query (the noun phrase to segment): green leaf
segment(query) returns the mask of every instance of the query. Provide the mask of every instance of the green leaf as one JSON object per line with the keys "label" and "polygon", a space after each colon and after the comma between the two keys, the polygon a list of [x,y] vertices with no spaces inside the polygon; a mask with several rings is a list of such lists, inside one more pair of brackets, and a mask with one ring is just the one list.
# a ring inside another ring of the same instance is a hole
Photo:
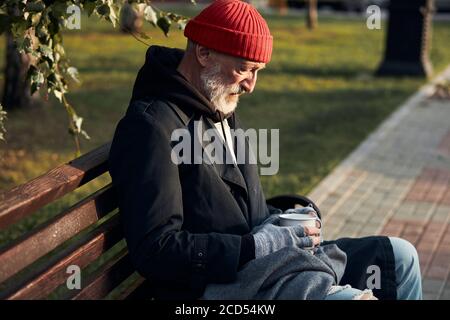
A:
{"label": "green leaf", "polygon": [[96,11],[97,11],[98,14],[102,16],[109,16],[110,10],[109,6],[106,4],[102,4],[104,5],[99,6]]}
{"label": "green leaf", "polygon": [[53,90],[54,86],[55,88],[57,84],[57,80],[54,71],[47,76],[47,85],[49,89],[49,91]]}
{"label": "green leaf", "polygon": [[166,37],[167,37],[170,29],[171,23],[171,21],[165,16],[163,16],[159,18],[157,22],[158,27],[163,31]]}
{"label": "green leaf", "polygon": [[78,83],[80,83],[78,70],[74,67],[69,67],[66,71],[67,73],[72,79]]}
{"label": "green leaf", "polygon": [[177,21],[181,19],[181,16],[178,15],[173,13],[168,12],[166,15],[169,20],[173,21]]}
{"label": "green leaf", "polygon": [[23,37],[26,30],[27,30],[28,26],[28,22],[25,20],[19,19],[11,24],[11,31],[15,39],[19,39]]}
{"label": "green leaf", "polygon": [[70,128],[69,127],[69,132],[74,135],[76,135],[80,134],[85,138],[88,140],[90,140],[90,138],[86,131],[82,129],[83,118],[78,116],[76,113],[73,113],[72,116],[72,124]]}
{"label": "green leaf", "polygon": [[188,21],[186,20],[179,20],[177,23],[178,27],[180,30],[184,30]]}
{"label": "green leaf", "polygon": [[26,6],[25,7],[25,11],[30,12],[35,12],[33,13],[42,12],[45,8],[45,4],[41,1],[36,1],[32,2],[27,2]]}
{"label": "green leaf", "polygon": [[57,99],[58,99],[61,104],[62,102],[62,98],[63,94],[62,92],[57,90],[53,90],[53,93]]}
{"label": "green leaf", "polygon": [[81,117],[76,116],[78,115],[74,115],[73,118],[73,122],[75,129],[77,133],[81,132],[81,127],[83,120],[83,118]]}
{"label": "green leaf", "polygon": [[35,30],[35,34],[38,38],[41,41],[46,43],[49,38],[49,32],[46,25],[42,23],[40,23],[36,26]]}
{"label": "green leaf", "polygon": [[64,47],[59,43],[58,43],[54,45],[53,49],[55,60],[55,61],[59,62],[65,55]]}
{"label": "green leaf", "polygon": [[28,76],[30,80],[31,88],[31,94],[33,94],[37,91],[38,91],[40,87],[41,87],[45,80],[43,73],[40,70],[33,66],[30,66],[30,68],[28,72]]}
{"label": "green leaf", "polygon": [[16,40],[16,44],[17,48],[20,53],[29,53],[33,52],[32,45],[32,41],[30,37],[29,36],[25,36],[25,37],[20,39],[20,38]]}
{"label": "green leaf", "polygon": [[53,63],[54,62],[54,58],[53,51],[49,46],[40,44],[38,51],[42,54],[42,56],[46,58],[49,62]]}
{"label": "green leaf", "polygon": [[32,52],[31,50],[31,54],[30,52],[31,56],[32,56],[40,61],[39,63],[45,64],[48,65],[47,62],[48,61],[42,60],[41,59],[41,54],[38,52],[34,50]]}
{"label": "green leaf", "polygon": [[31,26],[35,27],[40,21],[42,14],[43,13],[32,14],[30,21],[31,19]]}
{"label": "green leaf", "polygon": [[156,26],[158,21],[157,16],[155,12],[151,6],[146,6],[144,10],[144,19],[149,22],[154,26]]}
{"label": "green leaf", "polygon": [[114,28],[116,27],[119,21],[119,15],[118,13],[119,9],[112,5],[110,7],[110,13],[109,18],[112,23]]}
{"label": "green leaf", "polygon": [[81,130],[80,133],[85,139],[90,140],[90,137],[85,130]]}

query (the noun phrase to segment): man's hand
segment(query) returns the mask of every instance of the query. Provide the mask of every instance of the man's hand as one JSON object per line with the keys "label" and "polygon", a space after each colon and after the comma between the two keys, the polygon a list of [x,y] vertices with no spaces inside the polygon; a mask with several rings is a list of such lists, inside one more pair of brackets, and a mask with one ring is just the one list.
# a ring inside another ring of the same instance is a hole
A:
{"label": "man's hand", "polygon": [[[317,221],[316,222],[316,227],[302,227],[304,233],[300,236],[303,237],[310,237],[312,241],[314,247],[319,246],[321,241],[321,223]],[[283,213],[282,212],[281,209],[279,214],[272,214],[267,217],[261,224],[253,229],[253,233],[256,233],[262,229],[265,225],[270,224],[277,226],[279,226],[280,219],[279,215]]]}
{"label": "man's hand", "polygon": [[305,236],[307,236],[311,237],[313,241],[313,245],[316,246],[320,245],[320,234],[321,230],[319,228],[315,227],[305,227],[303,228],[304,230]]}
{"label": "man's hand", "polygon": [[320,237],[314,235],[318,232],[320,232],[318,228],[309,226],[308,231],[311,235],[306,235],[306,229],[300,225],[284,227],[278,226],[271,224],[265,224],[257,229],[256,233],[253,234],[255,245],[255,257],[258,258],[263,257],[269,254],[287,247],[294,247],[308,249],[312,248],[316,245],[320,244]]}

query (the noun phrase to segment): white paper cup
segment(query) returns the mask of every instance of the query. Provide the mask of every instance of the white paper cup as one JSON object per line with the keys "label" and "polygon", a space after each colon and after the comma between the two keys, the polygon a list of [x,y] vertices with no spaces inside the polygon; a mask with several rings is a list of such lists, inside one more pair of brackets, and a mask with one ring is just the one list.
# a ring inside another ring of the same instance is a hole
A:
{"label": "white paper cup", "polygon": [[317,217],[311,217],[310,215],[306,214],[297,214],[293,213],[291,214],[281,214],[280,217],[280,226],[294,226],[299,224],[305,227],[316,227],[316,221],[318,221],[320,226],[321,226],[321,222],[319,218]]}

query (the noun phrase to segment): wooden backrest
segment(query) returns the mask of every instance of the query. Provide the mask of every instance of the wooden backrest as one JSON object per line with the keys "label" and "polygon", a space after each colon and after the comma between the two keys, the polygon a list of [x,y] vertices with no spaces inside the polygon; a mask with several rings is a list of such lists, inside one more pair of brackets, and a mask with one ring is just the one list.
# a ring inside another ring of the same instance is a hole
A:
{"label": "wooden backrest", "polygon": [[[6,246],[0,249],[0,299],[44,299],[56,289],[63,289],[57,298],[84,299],[98,299],[103,298],[119,285],[123,286],[115,298],[125,298],[145,286],[144,280],[135,274],[128,255],[119,223],[115,191],[113,185],[109,184],[49,220]],[[109,143],[68,163],[53,169],[41,176],[11,190],[0,194],[0,230],[4,229],[35,212],[39,209],[69,193],[106,172],[110,145]],[[69,276],[67,269],[70,265],[75,265],[82,269],[91,266],[94,261],[98,266],[86,277],[82,277],[82,289],[64,290],[64,286]]]}

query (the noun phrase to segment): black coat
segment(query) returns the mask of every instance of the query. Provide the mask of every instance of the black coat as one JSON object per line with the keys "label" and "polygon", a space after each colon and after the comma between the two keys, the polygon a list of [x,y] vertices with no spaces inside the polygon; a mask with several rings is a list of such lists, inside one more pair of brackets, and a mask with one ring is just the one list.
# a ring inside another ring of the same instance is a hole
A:
{"label": "black coat", "polygon": [[[252,228],[266,218],[269,213],[261,187],[256,165],[212,164],[174,164],[171,159],[172,146],[171,136],[174,129],[188,129],[193,136],[193,121],[200,121],[205,129],[212,127],[221,116],[210,112],[206,101],[179,75],[171,68],[155,71],[160,65],[175,57],[182,58],[177,51],[157,47],[149,50],[146,64],[141,70],[135,85],[134,96],[124,117],[117,126],[110,153],[109,163],[112,180],[118,192],[118,200],[125,236],[132,261],[140,274],[157,282],[163,287],[190,291],[195,296],[200,295],[205,282],[226,282],[234,279],[239,268],[243,241],[254,242],[249,234]],[[242,128],[234,114],[228,120],[232,129]],[[155,81],[166,84],[156,93],[149,89]],[[142,83],[147,86],[146,97],[137,96]],[[142,80],[151,73],[154,78]],[[249,150],[248,141],[245,149]],[[175,98],[172,93],[179,94]]]}

